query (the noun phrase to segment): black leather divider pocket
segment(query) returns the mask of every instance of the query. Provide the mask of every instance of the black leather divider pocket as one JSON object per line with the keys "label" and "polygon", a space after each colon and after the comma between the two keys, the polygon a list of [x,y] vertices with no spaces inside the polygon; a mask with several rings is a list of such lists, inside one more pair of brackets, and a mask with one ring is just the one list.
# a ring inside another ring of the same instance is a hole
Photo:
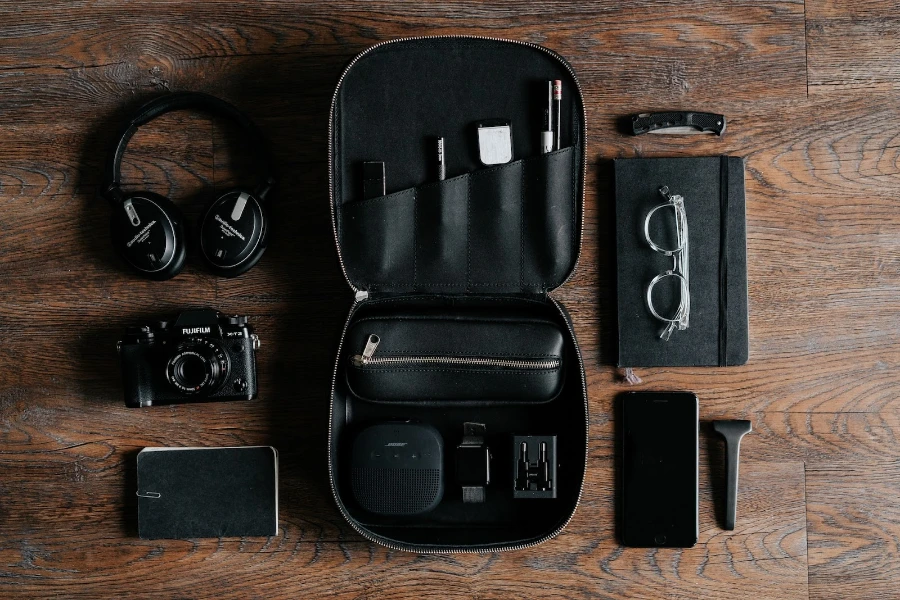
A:
{"label": "black leather divider pocket", "polygon": [[477,290],[488,290],[520,287],[522,258],[524,244],[522,227],[523,189],[523,174],[526,161],[517,161],[503,166],[474,172],[469,175],[469,187],[470,231],[468,252],[470,269],[469,286]]}
{"label": "black leather divider pocket", "polygon": [[504,320],[451,317],[398,316],[390,318],[360,319],[347,333],[347,384],[355,396],[372,402],[428,404],[436,402],[513,403],[539,403],[552,401],[561,392],[564,370],[564,335],[556,323],[544,319],[512,318]]}
{"label": "black leather divider pocket", "polygon": [[558,285],[565,279],[575,260],[572,240],[578,238],[578,227],[575,207],[578,201],[576,184],[579,174],[574,152],[570,148],[545,155],[541,160],[528,161],[524,181],[524,202],[523,287],[544,289]]}
{"label": "black leather divider pocket", "polygon": [[469,176],[462,176],[418,188],[416,212],[416,285],[438,293],[443,292],[465,291],[467,256],[468,190]]}
{"label": "black leather divider pocket", "polygon": [[568,148],[408,189],[381,197],[342,204],[339,220],[342,255],[349,278],[363,289],[391,292],[468,293],[540,293],[561,284],[574,264],[579,235],[577,217],[579,165],[575,165],[576,147]]}
{"label": "black leather divider pocket", "polygon": [[352,271],[365,274],[365,280],[370,284],[388,288],[409,286],[415,279],[415,246],[414,242],[415,224],[416,189],[409,189],[389,195],[351,203],[342,207],[341,226],[341,243],[348,257],[352,257]]}

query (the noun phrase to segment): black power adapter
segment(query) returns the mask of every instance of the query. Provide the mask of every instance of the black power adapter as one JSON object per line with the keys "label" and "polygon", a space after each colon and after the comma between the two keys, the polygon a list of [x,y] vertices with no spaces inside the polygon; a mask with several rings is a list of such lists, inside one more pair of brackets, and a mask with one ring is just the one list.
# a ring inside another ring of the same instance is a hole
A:
{"label": "black power adapter", "polygon": [[514,436],[513,440],[515,461],[514,465],[514,498],[556,498],[557,492],[557,471],[556,450],[557,436]]}

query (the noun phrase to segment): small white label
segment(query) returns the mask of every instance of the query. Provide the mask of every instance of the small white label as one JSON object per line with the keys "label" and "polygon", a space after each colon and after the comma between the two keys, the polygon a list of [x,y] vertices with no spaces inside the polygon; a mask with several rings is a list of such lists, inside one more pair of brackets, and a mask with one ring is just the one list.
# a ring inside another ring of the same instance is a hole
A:
{"label": "small white label", "polygon": [[510,127],[506,125],[501,126],[489,127],[478,127],[479,150],[481,162],[485,165],[504,164],[512,161],[512,144]]}
{"label": "small white label", "polygon": [[129,200],[124,203],[124,208],[132,225],[135,226],[140,226],[140,219],[131,201]]}
{"label": "small white label", "polygon": [[239,195],[232,212],[230,216],[232,221],[239,221],[246,206],[246,205],[249,198],[249,194],[241,192]]}

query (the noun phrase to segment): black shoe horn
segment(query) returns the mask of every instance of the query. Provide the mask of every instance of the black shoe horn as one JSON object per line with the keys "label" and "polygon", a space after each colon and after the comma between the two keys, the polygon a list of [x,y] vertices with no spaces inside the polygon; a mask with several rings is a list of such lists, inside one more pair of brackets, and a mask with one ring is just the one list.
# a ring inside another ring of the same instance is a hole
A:
{"label": "black shoe horn", "polygon": [[726,444],[727,468],[727,495],[725,519],[725,530],[735,530],[737,496],[738,488],[739,458],[741,438],[752,430],[750,420],[717,420],[712,423],[714,431],[724,437]]}

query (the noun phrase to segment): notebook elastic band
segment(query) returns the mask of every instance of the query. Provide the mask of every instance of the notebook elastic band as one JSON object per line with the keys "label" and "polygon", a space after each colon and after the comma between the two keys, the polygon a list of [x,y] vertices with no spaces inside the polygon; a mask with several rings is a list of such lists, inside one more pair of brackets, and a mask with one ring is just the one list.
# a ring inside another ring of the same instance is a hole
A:
{"label": "notebook elastic band", "polygon": [[727,360],[728,290],[728,237],[729,177],[729,171],[728,156],[722,155],[720,159],[720,188],[719,192],[720,208],[720,241],[719,264],[719,335],[718,339],[719,361],[719,366],[727,366]]}

